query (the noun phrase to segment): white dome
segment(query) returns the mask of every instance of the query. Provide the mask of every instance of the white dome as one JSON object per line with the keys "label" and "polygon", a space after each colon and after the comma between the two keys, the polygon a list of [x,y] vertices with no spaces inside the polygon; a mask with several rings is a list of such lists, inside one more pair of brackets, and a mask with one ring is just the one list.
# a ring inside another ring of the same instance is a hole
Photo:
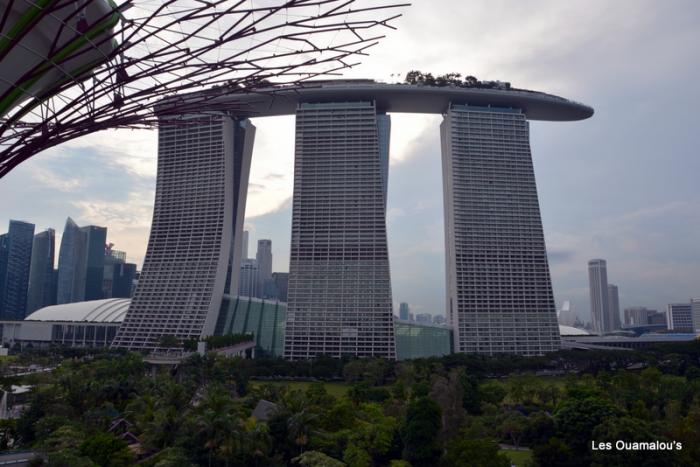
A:
{"label": "white dome", "polygon": [[50,306],[42,308],[34,312],[25,318],[25,321],[53,321],[86,322],[117,323],[123,321],[131,300],[123,298],[112,298],[99,300],[80,302]]}
{"label": "white dome", "polygon": [[588,331],[570,326],[563,325],[559,325],[560,335],[563,336],[578,336],[591,335]]}

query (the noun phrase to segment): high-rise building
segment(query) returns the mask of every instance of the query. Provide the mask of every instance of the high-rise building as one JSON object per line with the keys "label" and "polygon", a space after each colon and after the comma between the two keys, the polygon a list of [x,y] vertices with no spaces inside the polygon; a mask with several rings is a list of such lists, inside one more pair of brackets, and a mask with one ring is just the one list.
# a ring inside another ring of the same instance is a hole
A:
{"label": "high-rise building", "polygon": [[652,310],[642,306],[637,307],[633,307],[625,308],[624,313],[624,321],[626,326],[642,326],[650,324],[650,317],[653,315],[658,313],[657,310]]}
{"label": "high-rise building", "polygon": [[447,319],[454,329],[454,352],[483,353],[487,354],[510,353],[536,355],[560,349],[560,337],[552,290],[529,142],[529,128],[525,113],[518,108],[459,105],[451,103],[447,109],[441,127],[445,221],[447,294]]}
{"label": "high-rise building", "polygon": [[693,326],[692,307],[691,303],[673,303],[667,305],[667,329],[677,332],[693,332],[694,330]]}
{"label": "high-rise building", "polygon": [[104,298],[104,277],[105,255],[107,227],[90,226],[80,227],[69,217],[66,222],[59,251],[57,297],[57,303],[61,304],[100,299]]}
{"label": "high-rise building", "polygon": [[589,291],[592,323],[594,332],[598,334],[603,334],[613,331],[608,319],[609,313],[607,270],[606,260],[600,259],[593,259],[588,262],[589,282]]}
{"label": "high-rise building", "polygon": [[258,290],[259,282],[259,268],[256,260],[250,258],[245,260],[244,260],[240,268],[240,275],[238,291],[238,296],[249,297],[257,297],[260,295]]}
{"label": "high-rise building", "polygon": [[242,238],[242,250],[241,257],[244,261],[245,260],[249,258],[249,232],[247,231],[243,231]]}
{"label": "high-rise building", "polygon": [[289,273],[283,272],[272,272],[272,280],[274,284],[276,293],[275,296],[279,301],[285,302],[287,301]]}
{"label": "high-rise building", "polygon": [[410,312],[408,303],[402,302],[399,306],[399,319],[404,321],[408,321],[409,319],[409,314]]}
{"label": "high-rise building", "polygon": [[27,306],[27,298],[35,224],[14,220],[10,220],[7,236],[7,251],[6,270],[4,276],[4,284],[2,312],[1,319],[18,320],[25,318]]}
{"label": "high-rise building", "polygon": [[607,316],[608,324],[611,330],[619,330],[622,328],[620,316],[619,298],[619,294],[618,287],[612,284],[608,284],[608,309],[609,311]]}
{"label": "high-rise building", "polygon": [[58,270],[57,297],[57,303],[62,304],[83,301],[85,296],[85,270],[83,266],[85,264],[86,246],[85,234],[70,217],[68,217],[64,228],[59,251]]}
{"label": "high-rise building", "polygon": [[271,240],[267,239],[258,240],[256,256],[256,260],[258,269],[258,283],[257,287],[258,297],[263,298],[267,298],[270,294],[271,290],[272,270],[272,253]]}
{"label": "high-rise building", "polygon": [[287,320],[284,356],[290,359],[307,359],[321,354],[337,357],[347,355],[395,358],[392,301],[386,230],[386,191],[388,168],[388,139],[389,117],[378,113],[374,101],[299,103],[296,114],[295,165]]}
{"label": "high-rise building", "polygon": [[80,228],[84,234],[85,244],[84,266],[85,274],[85,288],[83,300],[87,301],[94,300],[98,300],[104,298],[103,293],[103,288],[105,253],[107,228],[90,225]]}
{"label": "high-rise building", "polygon": [[435,315],[433,318],[433,324],[438,325],[444,325],[446,322],[446,320],[444,316],[442,315]]}
{"label": "high-rise building", "polygon": [[[119,270],[115,267],[118,265],[124,264],[126,260],[126,252],[112,249],[113,244],[109,243],[106,247],[104,254],[103,283],[103,298],[113,298],[114,280],[115,271]],[[130,293],[125,297],[121,298],[130,298]]]}
{"label": "high-rise building", "polygon": [[41,308],[56,304],[56,286],[55,281],[56,275],[54,271],[55,253],[55,231],[50,228],[35,235],[33,241],[30,271],[26,313],[29,314]]}
{"label": "high-rise building", "polygon": [[116,298],[132,298],[132,289],[137,267],[136,264],[130,263],[114,263],[112,266],[112,284],[111,297]]}
{"label": "high-rise building", "polygon": [[[213,334],[225,289],[238,290],[241,259],[243,223],[255,127],[246,119],[233,118],[223,114],[215,115],[160,116],[158,156],[158,174],[153,219],[149,241],[137,288],[125,318],[113,343],[115,347],[146,350],[160,348],[162,335],[171,335],[181,339],[193,339]],[[229,265],[231,269],[229,284],[225,284]]]}
{"label": "high-rise building", "polygon": [[700,298],[692,298],[690,301],[692,316],[694,332],[700,333]]}

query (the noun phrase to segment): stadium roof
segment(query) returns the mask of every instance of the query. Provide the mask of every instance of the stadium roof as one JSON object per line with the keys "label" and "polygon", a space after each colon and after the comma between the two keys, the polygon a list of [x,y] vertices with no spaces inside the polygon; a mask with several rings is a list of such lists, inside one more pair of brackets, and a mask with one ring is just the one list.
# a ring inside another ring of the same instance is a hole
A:
{"label": "stadium roof", "polygon": [[563,336],[585,336],[592,335],[588,331],[570,326],[563,325],[559,325],[560,335]]}
{"label": "stadium roof", "polygon": [[42,308],[34,312],[25,318],[25,321],[51,321],[74,322],[118,323],[122,322],[125,316],[130,303],[130,299],[120,298],[107,299],[81,302],[67,304],[55,305]]}

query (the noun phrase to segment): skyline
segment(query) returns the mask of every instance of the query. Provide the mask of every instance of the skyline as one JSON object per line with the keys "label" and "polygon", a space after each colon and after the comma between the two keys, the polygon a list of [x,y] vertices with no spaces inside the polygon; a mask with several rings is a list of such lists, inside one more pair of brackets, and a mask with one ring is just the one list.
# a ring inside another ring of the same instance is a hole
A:
{"label": "skyline", "polygon": [[[434,73],[456,71],[486,79],[510,80],[514,86],[553,93],[585,102],[597,110],[592,119],[574,124],[532,124],[532,150],[556,305],[571,299],[575,313],[588,320],[587,260],[600,256],[608,260],[609,280],[620,287],[620,309],[638,305],[663,310],[667,303],[683,301],[700,293],[700,255],[695,243],[700,233],[700,197],[692,183],[700,164],[691,151],[700,141],[692,132],[692,109],[700,103],[698,95],[686,91],[699,65],[688,60],[682,45],[698,42],[689,10],[699,11],[693,2],[674,2],[670,5],[641,2],[610,5],[601,2],[560,5],[548,1],[523,6],[513,2],[485,3],[470,4],[470,14],[458,13],[456,4],[428,16],[426,2],[413,5],[397,23],[398,29],[372,51],[363,64],[343,76],[393,79],[391,73],[403,75],[412,68]],[[11,218],[35,223],[38,230],[60,226],[70,214],[81,224],[108,225],[111,240],[141,265],[152,212],[157,132],[103,132],[43,153],[0,181],[0,218],[0,226]],[[444,314],[444,257],[438,117],[392,114],[391,168],[389,173],[388,212],[389,249],[394,303],[410,302],[415,313]],[[260,238],[272,238],[275,251],[273,271],[288,271],[294,118],[272,117],[252,120],[259,129],[254,153],[246,219],[253,245]],[[555,45],[548,42],[547,37],[562,37]],[[503,28],[487,29],[497,19]],[[414,50],[412,58],[397,52]],[[431,37],[429,48],[425,46],[425,37]]]}

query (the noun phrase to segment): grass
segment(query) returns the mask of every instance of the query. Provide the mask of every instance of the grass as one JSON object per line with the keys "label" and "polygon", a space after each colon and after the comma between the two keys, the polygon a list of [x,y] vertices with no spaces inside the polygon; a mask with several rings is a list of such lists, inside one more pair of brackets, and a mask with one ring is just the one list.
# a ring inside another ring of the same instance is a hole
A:
{"label": "grass", "polygon": [[[287,386],[291,389],[306,391],[313,382],[303,381],[251,381],[250,384],[253,387],[260,387],[264,385],[283,386]],[[338,397],[344,396],[347,392],[350,386],[348,384],[340,382],[324,382],[325,390],[331,395]]]}
{"label": "grass", "polygon": [[505,449],[501,449],[501,452],[505,453],[512,463],[519,467],[523,467],[529,464],[532,459],[532,451],[528,449],[524,450]]}

